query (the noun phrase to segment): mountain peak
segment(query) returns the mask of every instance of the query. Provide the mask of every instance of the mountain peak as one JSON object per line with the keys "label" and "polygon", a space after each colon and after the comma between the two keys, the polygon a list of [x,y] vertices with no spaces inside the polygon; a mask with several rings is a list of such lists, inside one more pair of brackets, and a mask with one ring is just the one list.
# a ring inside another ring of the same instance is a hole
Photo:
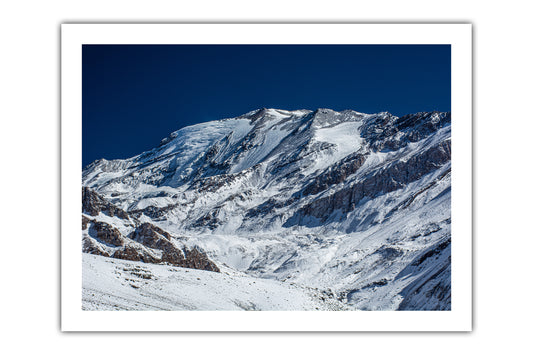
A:
{"label": "mountain peak", "polygon": [[[325,108],[292,111],[273,108],[261,108],[240,116],[188,126],[175,132],[160,146],[130,159],[95,162],[83,170],[83,186],[93,188],[84,190],[84,220],[88,237],[101,235],[85,247],[86,252],[100,253],[149,262],[179,261],[188,257],[186,251],[197,247],[205,252],[205,258],[191,258],[191,265],[204,265],[206,258],[232,273],[244,273],[251,277],[290,281],[303,287],[330,288],[335,292],[326,294],[343,302],[352,309],[450,309],[451,163],[451,117],[449,113],[419,113],[397,117],[387,112],[366,114],[351,110],[336,111]],[[106,240],[121,250],[113,255]]]}
{"label": "mountain peak", "polygon": [[249,118],[253,122],[254,122],[261,118],[269,119],[276,118],[300,117],[312,112],[311,110],[301,109],[291,111],[282,109],[274,108],[260,108],[262,109],[257,109],[249,112],[236,118]]}

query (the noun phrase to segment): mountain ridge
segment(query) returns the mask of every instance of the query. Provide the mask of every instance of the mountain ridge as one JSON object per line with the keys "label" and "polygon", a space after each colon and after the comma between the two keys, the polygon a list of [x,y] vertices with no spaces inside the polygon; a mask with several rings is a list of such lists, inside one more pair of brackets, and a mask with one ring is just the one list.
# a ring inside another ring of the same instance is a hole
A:
{"label": "mountain ridge", "polygon": [[[155,148],[128,159],[94,161],[83,170],[83,187],[91,189],[118,210],[175,235],[185,236],[187,247],[198,247],[217,265],[258,277],[297,282],[309,287],[332,288],[351,307],[359,309],[408,309],[412,308],[447,309],[451,308],[449,262],[444,256],[451,248],[450,206],[451,190],[451,113],[425,112],[398,117],[386,112],[367,114],[351,110],[338,112],[327,109],[289,111],[262,108],[234,118],[201,123],[174,131]],[[443,271],[424,281],[423,275],[436,265]],[[424,263],[413,265],[419,254],[430,255]],[[410,270],[410,277],[396,278],[403,270]],[[419,296],[423,289],[427,297]]]}

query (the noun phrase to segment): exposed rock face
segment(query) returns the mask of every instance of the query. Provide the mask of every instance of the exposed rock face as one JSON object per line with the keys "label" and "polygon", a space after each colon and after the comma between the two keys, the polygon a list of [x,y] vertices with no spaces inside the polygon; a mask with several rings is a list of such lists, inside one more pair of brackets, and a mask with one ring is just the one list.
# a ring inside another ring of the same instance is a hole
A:
{"label": "exposed rock face", "polygon": [[218,214],[220,210],[220,208],[214,208],[214,209],[208,212],[196,220],[194,224],[193,223],[193,227],[206,227],[211,230],[213,230],[222,223],[222,220],[218,218]]}
{"label": "exposed rock face", "polygon": [[103,256],[109,257],[110,256],[108,252],[106,251],[91,238],[85,237],[82,240],[82,251],[85,253]]}
{"label": "exposed rock face", "polygon": [[425,274],[415,282],[403,289],[401,293],[404,298],[400,304],[398,310],[405,310],[415,309],[424,310],[447,310],[451,309],[451,285],[449,281],[451,273],[451,238],[448,237],[436,245],[429,248],[396,277],[399,278],[413,272],[413,270],[426,270]]}
{"label": "exposed rock face", "polygon": [[162,262],[167,262],[174,265],[187,267],[189,266],[185,266],[185,258],[183,254],[171,241],[171,235],[163,230],[149,223],[144,223],[136,228],[136,230],[129,235],[129,238],[138,242],[149,248],[160,250],[162,255],[159,261]]}
{"label": "exposed rock face", "polygon": [[195,248],[192,249],[184,248],[185,258],[183,265],[185,267],[204,270],[212,271],[216,272],[220,272],[219,268],[208,258],[206,254],[200,251]]}
{"label": "exposed rock face", "polygon": [[86,230],[89,222],[91,221],[87,218],[88,217],[82,215],[82,230]]}
{"label": "exposed rock face", "polygon": [[112,257],[114,258],[133,261],[141,261],[141,257],[139,252],[137,249],[133,247],[128,245],[123,248],[124,249],[119,249],[114,252]]}
{"label": "exposed rock face", "polygon": [[362,166],[366,159],[366,155],[358,153],[354,153],[328,169],[321,174],[301,192],[304,196],[316,194],[327,189],[331,186],[345,181],[347,177],[353,174]]}
{"label": "exposed rock face", "polygon": [[157,220],[162,217],[163,217],[174,209],[182,207],[180,204],[173,204],[163,207],[149,206],[142,209],[138,209],[127,212],[131,216],[139,218],[140,216],[144,215],[153,219]]}
{"label": "exposed rock face", "polygon": [[98,239],[104,243],[109,244],[113,246],[124,246],[124,238],[120,232],[109,224],[108,223],[95,221],[95,222],[91,223],[91,227],[89,229],[89,235],[93,236]]}
{"label": "exposed rock face", "polygon": [[172,242],[173,238],[170,233],[150,223],[143,223],[137,226],[128,236],[124,236],[119,230],[108,223],[97,220],[99,213],[103,212],[111,217],[115,216],[122,219],[126,219],[129,225],[133,219],[126,213],[112,204],[90,189],[84,188],[84,213],[95,216],[95,220],[82,214],[82,231],[88,230],[83,239],[82,252],[126,260],[150,263],[167,263],[177,266],[219,272],[219,268],[209,259],[205,253],[196,249],[189,249],[184,246],[182,251]]}
{"label": "exposed rock face", "polygon": [[[301,213],[304,215],[311,216],[325,220],[331,215],[333,211],[339,209],[345,212],[354,210],[358,203],[365,197],[370,198],[402,188],[407,184],[416,180],[428,173],[437,169],[450,160],[451,156],[451,142],[447,140],[406,161],[398,161],[372,175],[366,177],[349,185],[341,190],[331,195],[315,200],[302,208]],[[287,226],[302,223],[297,219],[293,218],[288,221]]]}
{"label": "exposed rock face", "polygon": [[223,174],[212,176],[207,177],[195,180],[189,189],[194,191],[201,192],[215,192],[222,187],[226,186],[247,175],[249,175],[247,171],[234,174]]}
{"label": "exposed rock face", "polygon": [[149,223],[143,223],[132,232],[128,237],[132,240],[141,244],[146,247],[159,252],[161,256],[157,257],[145,250],[129,245],[122,249],[117,250],[112,256],[122,259],[152,263],[158,263],[163,262],[182,267],[220,272],[219,268],[202,252],[196,249],[189,249],[185,247],[181,250],[171,242],[172,237],[169,233],[154,225]]}
{"label": "exposed rock face", "polygon": [[406,115],[399,118],[387,113],[372,120],[368,120],[364,125],[362,131],[362,135],[368,142],[372,150],[376,151],[389,150],[396,150],[406,146],[409,142],[417,142],[435,132],[451,122],[451,117],[450,113],[434,112],[424,112],[420,113]]}
{"label": "exposed rock face", "polygon": [[162,243],[167,243],[171,240],[172,236],[167,232],[156,226],[150,223],[144,223],[139,226],[136,229],[129,237],[129,238],[137,241],[146,246],[153,248],[161,248]]}
{"label": "exposed rock face", "polygon": [[87,187],[82,187],[82,211],[92,216],[97,216],[100,212],[104,212],[106,214],[111,217],[116,216],[123,219],[130,219],[127,213],[113,204],[112,204],[107,201],[102,197],[91,189]]}

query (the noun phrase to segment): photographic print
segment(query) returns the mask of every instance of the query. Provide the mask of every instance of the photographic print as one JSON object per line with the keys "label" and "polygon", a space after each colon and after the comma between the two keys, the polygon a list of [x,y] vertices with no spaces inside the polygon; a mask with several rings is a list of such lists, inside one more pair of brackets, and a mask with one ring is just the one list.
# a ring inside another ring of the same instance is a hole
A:
{"label": "photographic print", "polygon": [[231,43],[204,42],[150,43],[81,43],[77,48],[81,64],[81,159],[78,190],[81,227],[78,231],[79,274],[78,305],[81,313],[94,315],[138,311],[216,311],[252,311],[244,313],[297,315],[340,314],[344,317],[377,314],[446,314],[464,310],[464,287],[453,282],[457,273],[470,273],[470,269],[457,270],[457,265],[468,265],[468,258],[459,259],[456,242],[469,245],[469,229],[457,227],[452,196],[470,183],[456,178],[466,165],[455,158],[470,141],[455,133],[471,122],[468,110],[452,108],[452,43],[382,42],[324,43]]}

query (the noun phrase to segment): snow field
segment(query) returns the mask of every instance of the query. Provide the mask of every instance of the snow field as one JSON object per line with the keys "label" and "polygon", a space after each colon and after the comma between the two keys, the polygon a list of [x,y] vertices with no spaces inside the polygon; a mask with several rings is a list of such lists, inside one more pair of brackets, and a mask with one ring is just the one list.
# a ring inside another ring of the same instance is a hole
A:
{"label": "snow field", "polygon": [[162,265],[149,264],[108,258],[83,253],[83,290],[82,294],[84,310],[162,310],[170,311],[189,310],[258,310],[341,310],[344,306],[339,302],[329,298],[320,291],[274,280],[261,279],[226,271],[220,273]]}

